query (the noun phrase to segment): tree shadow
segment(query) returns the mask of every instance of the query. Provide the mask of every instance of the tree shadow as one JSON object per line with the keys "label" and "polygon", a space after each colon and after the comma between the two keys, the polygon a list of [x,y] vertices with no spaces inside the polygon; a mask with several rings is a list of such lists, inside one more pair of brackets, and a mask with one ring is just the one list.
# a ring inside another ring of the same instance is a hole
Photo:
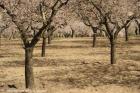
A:
{"label": "tree shadow", "polygon": [[[132,65],[131,64],[117,65],[104,64],[99,62],[94,62],[96,63],[87,64],[77,65],[69,70],[63,70],[59,71],[57,70],[49,75],[45,74],[45,73],[40,76],[39,75],[40,80],[47,81],[59,84],[70,85],[68,86],[79,88],[83,88],[89,86],[95,86],[93,87],[104,85],[110,84],[114,84],[128,86],[139,86],[140,80],[139,73],[140,75],[140,69],[135,66],[137,65],[133,65],[134,69],[132,70],[131,70],[128,68]],[[46,78],[50,76],[54,78]],[[45,78],[43,77],[48,76]]]}

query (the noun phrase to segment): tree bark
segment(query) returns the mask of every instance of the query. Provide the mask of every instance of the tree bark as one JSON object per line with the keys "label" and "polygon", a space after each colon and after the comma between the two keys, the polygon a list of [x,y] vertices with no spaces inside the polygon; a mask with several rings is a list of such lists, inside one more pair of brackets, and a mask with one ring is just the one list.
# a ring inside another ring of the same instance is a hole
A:
{"label": "tree bark", "polygon": [[110,56],[111,64],[115,64],[116,62],[116,49],[115,40],[114,39],[110,39],[111,48],[110,52]]}
{"label": "tree bark", "polygon": [[33,52],[33,48],[27,47],[25,49],[25,80],[26,88],[33,89],[35,88],[34,80],[33,69],[33,65],[32,58],[33,54],[32,56]]}
{"label": "tree bark", "polygon": [[46,44],[46,37],[43,37],[42,47],[42,51],[41,56],[44,57],[45,57]]}

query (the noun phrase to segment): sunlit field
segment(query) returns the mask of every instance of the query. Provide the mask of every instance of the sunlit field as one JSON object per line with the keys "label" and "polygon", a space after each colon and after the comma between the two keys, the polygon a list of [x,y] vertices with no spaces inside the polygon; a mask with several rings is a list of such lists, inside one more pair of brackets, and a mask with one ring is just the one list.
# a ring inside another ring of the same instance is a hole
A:
{"label": "sunlit field", "polygon": [[[41,91],[37,93],[94,93],[140,93],[140,37],[130,37],[130,39],[127,43],[123,38],[118,39],[116,51],[117,51],[117,63],[113,65],[110,64],[110,45],[107,39],[102,37],[97,39],[97,43],[95,48],[92,47],[92,38],[86,37],[82,38],[57,38],[52,41],[52,44],[46,46],[46,56],[41,58],[41,41],[37,44],[34,50],[34,55],[33,59],[34,65],[34,73],[36,89]],[[24,70],[24,51],[22,43],[20,39],[16,39],[12,40],[2,39],[0,47],[0,93],[8,93],[7,89],[8,90],[15,89],[21,90],[19,89],[25,89]],[[5,89],[2,92],[1,89]],[[21,93],[26,93],[24,92],[18,92]]]}

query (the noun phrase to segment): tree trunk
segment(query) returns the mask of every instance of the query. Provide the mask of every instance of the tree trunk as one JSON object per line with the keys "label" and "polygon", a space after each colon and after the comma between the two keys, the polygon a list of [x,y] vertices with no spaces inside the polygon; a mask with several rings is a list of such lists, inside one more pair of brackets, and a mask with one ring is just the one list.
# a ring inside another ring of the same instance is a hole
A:
{"label": "tree trunk", "polygon": [[41,56],[44,57],[45,57],[46,44],[46,37],[43,37],[42,47],[42,51]]}
{"label": "tree trunk", "polygon": [[110,39],[111,48],[110,53],[111,64],[115,64],[116,62],[116,49],[115,40],[114,39]]}
{"label": "tree trunk", "polygon": [[1,40],[2,42],[1,37],[1,32],[0,35],[0,49],[2,45]]}
{"label": "tree trunk", "polygon": [[51,44],[51,35],[48,35],[48,44]]}
{"label": "tree trunk", "polygon": [[34,29],[33,34],[34,37],[36,35],[36,31]]}
{"label": "tree trunk", "polygon": [[95,47],[96,43],[97,31],[97,27],[92,27],[93,35],[93,47]]}
{"label": "tree trunk", "polygon": [[74,38],[74,32],[72,30],[72,34],[71,37]]}
{"label": "tree trunk", "polygon": [[96,45],[96,41],[97,33],[94,33],[93,36],[93,47],[97,46]]}
{"label": "tree trunk", "polygon": [[100,35],[102,38],[103,35],[103,31],[101,29],[100,31]]}
{"label": "tree trunk", "polygon": [[16,32],[12,32],[10,38],[9,36],[9,40],[17,38],[16,37]]}
{"label": "tree trunk", "polygon": [[[137,29],[138,31],[135,30],[135,34],[137,35],[139,33],[140,36],[140,23],[138,22],[138,20],[135,20],[136,23],[137,23],[138,26],[138,29]],[[137,33],[137,32],[139,32]]]}
{"label": "tree trunk", "polygon": [[129,28],[125,27],[125,41],[128,41],[128,29]]}
{"label": "tree trunk", "polygon": [[139,25],[139,36],[140,34],[140,23]]}
{"label": "tree trunk", "polygon": [[138,29],[136,29],[135,32],[136,35],[138,35]]}
{"label": "tree trunk", "polygon": [[74,38],[74,32],[75,32],[72,28],[72,33],[71,37]]}
{"label": "tree trunk", "polygon": [[33,48],[27,47],[25,49],[25,80],[26,88],[33,89],[35,88],[34,80],[33,69],[33,64],[32,60]]}

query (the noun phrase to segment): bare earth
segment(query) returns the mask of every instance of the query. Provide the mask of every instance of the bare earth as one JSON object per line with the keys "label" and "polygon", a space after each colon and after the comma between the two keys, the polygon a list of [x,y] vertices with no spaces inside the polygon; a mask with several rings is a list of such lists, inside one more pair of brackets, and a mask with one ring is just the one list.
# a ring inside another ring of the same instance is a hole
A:
{"label": "bare earth", "polygon": [[[41,53],[41,42],[37,45],[34,51],[34,59],[33,57],[34,65],[34,74],[35,78],[36,90],[39,93],[140,93],[140,37],[131,37],[129,42],[125,42],[123,38],[118,40],[117,47],[117,64],[113,65],[110,65],[109,60],[109,50],[110,50],[108,42],[105,38],[100,38],[98,39],[96,48],[92,48],[92,38],[84,38],[62,39],[54,39],[51,45],[47,45],[46,50],[46,57],[40,57]],[[21,40],[16,39],[8,41],[10,40],[3,39],[2,44],[0,50],[0,93],[26,93],[21,90],[25,88],[24,79],[24,51],[22,47]],[[19,91],[14,91],[11,89],[16,89]]]}

